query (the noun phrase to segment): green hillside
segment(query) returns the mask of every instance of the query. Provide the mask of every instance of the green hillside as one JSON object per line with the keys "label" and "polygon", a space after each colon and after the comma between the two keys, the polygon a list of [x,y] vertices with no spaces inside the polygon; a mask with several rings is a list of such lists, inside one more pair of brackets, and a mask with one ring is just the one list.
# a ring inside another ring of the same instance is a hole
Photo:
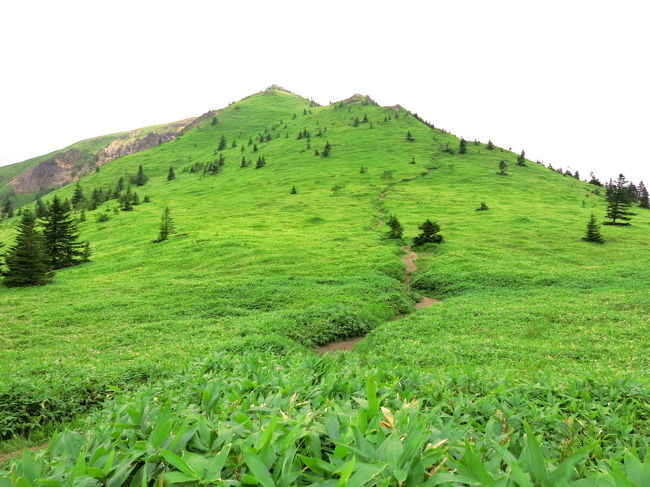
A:
{"label": "green hillside", "polygon": [[[222,478],[247,484],[276,485],[423,485],[455,481],[487,485],[479,464],[498,485],[551,485],[538,468],[534,435],[543,439],[540,461],[551,470],[581,447],[590,447],[566,467],[568,478],[614,478],[618,463],[632,482],[637,461],[650,465],[643,447],[650,439],[650,390],[648,386],[650,327],[650,211],[639,209],[630,227],[603,227],[604,246],[581,241],[590,213],[604,217],[605,201],[592,186],[529,161],[517,167],[515,153],[469,141],[467,154],[458,154],[459,138],[426,125],[401,107],[380,107],[364,96],[320,107],[296,95],[273,89],[240,100],[169,143],[118,159],[79,181],[87,197],[94,188],[113,188],[120,177],[128,180],[142,164],[149,181],[135,191],[151,200],[126,213],[114,199],[89,212],[78,227],[93,249],[92,262],[57,272],[49,286],[18,289],[0,288],[0,436],[5,450],[46,437],[56,428],[110,399],[105,408],[83,420],[84,435],[60,434],[45,453],[27,455],[11,472],[15,483],[29,462],[40,463],[38,476],[59,480],[85,457],[75,476],[101,479],[86,468],[114,451],[129,467],[110,467],[104,475],[116,485],[144,485],[169,471],[184,471],[172,455],[179,454],[194,467],[203,461],[191,456],[214,455],[233,443]],[[426,218],[439,222],[445,242],[419,250],[411,283],[405,278],[404,251]],[[351,352],[318,358],[314,347],[368,334]],[[170,207],[177,231],[168,241],[153,244],[163,208]],[[216,147],[226,137],[225,164],[217,175],[185,172],[198,163],[209,164],[219,157]],[[394,213],[404,226],[404,242],[387,239],[386,220]],[[405,429],[375,426],[388,418],[378,405],[391,409]],[[0,243],[12,240],[16,219],[0,222]],[[201,428],[232,431],[207,443]],[[440,301],[434,306],[414,310],[423,295]],[[147,463],[137,459],[138,441],[147,442]],[[207,388],[214,386],[222,395],[206,406]],[[66,186],[52,193],[71,198],[73,186]],[[497,175],[501,159],[507,161],[509,176]],[[110,428],[131,422],[141,425],[121,432]],[[330,156],[314,155],[328,143]],[[199,436],[184,439],[183,427]],[[410,450],[397,459],[389,451]],[[167,441],[181,436],[188,445]],[[171,166],[177,179],[165,179]],[[489,211],[475,211],[485,201]],[[267,165],[254,168],[261,156]],[[417,408],[406,403],[420,398]],[[310,138],[297,138],[306,129]]]}

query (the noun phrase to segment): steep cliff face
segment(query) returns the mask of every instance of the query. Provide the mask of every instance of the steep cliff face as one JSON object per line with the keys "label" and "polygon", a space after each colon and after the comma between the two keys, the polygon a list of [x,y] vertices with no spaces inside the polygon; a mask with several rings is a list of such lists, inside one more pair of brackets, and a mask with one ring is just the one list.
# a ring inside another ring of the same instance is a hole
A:
{"label": "steep cliff face", "polygon": [[[87,141],[91,148],[85,147],[81,149],[74,146],[54,154],[34,167],[21,173],[6,183],[10,187],[18,194],[28,193],[59,187],[79,178],[84,174],[95,169],[120,157],[138,152],[159,145],[175,138],[189,125],[197,119],[190,118],[169,124],[145,129],[140,129],[113,136],[99,138]],[[101,140],[98,149],[92,142]]]}

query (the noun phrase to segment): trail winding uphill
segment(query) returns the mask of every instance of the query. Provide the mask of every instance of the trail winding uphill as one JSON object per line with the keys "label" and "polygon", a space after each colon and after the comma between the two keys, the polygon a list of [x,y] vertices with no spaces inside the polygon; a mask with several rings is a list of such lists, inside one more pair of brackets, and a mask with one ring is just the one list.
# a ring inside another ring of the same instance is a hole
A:
{"label": "trail winding uphill", "polygon": [[[360,336],[341,341],[330,343],[316,348],[316,353],[321,355],[335,351],[349,351],[365,337]],[[413,274],[417,271],[417,267],[414,261],[418,258],[418,254],[412,250],[410,246],[406,245],[401,247],[406,252],[401,261],[405,264],[405,276],[402,282],[407,286],[411,283]],[[415,311],[434,305],[440,301],[426,296],[422,296],[420,301],[414,304]],[[406,315],[400,315],[392,319],[398,319]]]}

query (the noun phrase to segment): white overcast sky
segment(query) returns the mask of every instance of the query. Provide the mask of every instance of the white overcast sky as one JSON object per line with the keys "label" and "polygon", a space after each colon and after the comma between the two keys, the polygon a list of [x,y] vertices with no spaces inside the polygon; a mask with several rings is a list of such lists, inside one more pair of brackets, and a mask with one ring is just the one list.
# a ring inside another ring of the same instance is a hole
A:
{"label": "white overcast sky", "polygon": [[368,94],[384,106],[398,103],[457,135],[487,141],[518,151],[524,148],[528,157],[587,174],[593,169],[602,180],[623,171],[629,178],[650,180],[650,161],[646,145],[650,132],[650,45],[649,8],[645,1],[451,1],[288,1],[110,0],[6,1],[0,2],[0,165],[21,161],[88,137],[186,118],[223,106],[275,83],[324,104],[358,93]]}

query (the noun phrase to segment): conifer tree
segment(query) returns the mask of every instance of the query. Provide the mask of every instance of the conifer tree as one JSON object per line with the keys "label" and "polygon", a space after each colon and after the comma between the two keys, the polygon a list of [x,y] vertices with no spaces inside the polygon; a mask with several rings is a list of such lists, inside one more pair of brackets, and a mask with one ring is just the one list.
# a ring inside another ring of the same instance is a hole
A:
{"label": "conifer tree", "polygon": [[49,260],[44,250],[42,235],[35,229],[36,221],[30,210],[25,210],[18,226],[18,232],[15,243],[9,250],[6,257],[5,285],[12,287],[20,286],[41,285],[47,284],[51,279],[52,275]]}
{"label": "conifer tree", "polygon": [[428,218],[423,224],[418,227],[422,232],[413,239],[413,246],[418,247],[430,243],[440,243],[444,240],[441,234],[440,236],[440,226],[435,222],[431,222]]}
{"label": "conifer tree", "polygon": [[411,142],[415,140],[412,135],[410,131],[407,131],[406,138],[405,137],[406,141],[407,141]]}
{"label": "conifer tree", "polygon": [[74,208],[79,209],[82,205],[82,204],[85,200],[85,196],[84,196],[82,188],[79,181],[77,181],[71,200],[71,202]]}
{"label": "conifer tree", "polygon": [[367,115],[368,114],[364,114],[364,119],[363,117],[362,123],[368,123],[369,121]]}
{"label": "conifer tree", "polygon": [[625,226],[630,225],[629,221],[635,213],[630,212],[631,201],[628,189],[628,184],[623,174],[620,174],[616,182],[610,181],[606,186],[606,197],[608,204],[606,217],[610,220],[603,223],[606,225]]}
{"label": "conifer tree", "polygon": [[13,204],[10,198],[8,197],[7,197],[4,202],[2,209],[2,216],[6,218],[10,218],[14,216],[14,209]]}
{"label": "conifer tree", "polygon": [[467,152],[467,141],[463,138],[461,138],[459,144],[459,154],[466,154]]}
{"label": "conifer tree", "polygon": [[393,239],[401,239],[403,235],[403,228],[401,224],[395,215],[391,215],[388,220],[387,224],[390,229],[388,233],[388,238]]}
{"label": "conifer tree", "polygon": [[131,182],[135,185],[138,186],[142,186],[147,182],[148,178],[144,173],[142,165],[139,165],[138,171],[137,175],[133,178]]}
{"label": "conifer tree", "polygon": [[116,192],[119,197],[119,193],[124,190],[124,178],[122,177],[121,176],[118,180],[115,192]]}
{"label": "conifer tree", "polygon": [[167,181],[170,181],[175,179],[176,178],[175,173],[173,169],[174,168],[170,166],[167,177]]}
{"label": "conifer tree", "polygon": [[161,242],[168,239],[169,236],[173,233],[174,229],[174,223],[170,213],[169,207],[165,207],[165,208],[161,217],[161,220],[159,228],[159,233],[157,239],[153,241],[156,243]]}
{"label": "conifer tree", "polygon": [[78,242],[78,236],[76,222],[71,218],[70,211],[61,201],[58,196],[55,196],[52,201],[48,204],[46,214],[42,221],[45,251],[50,260],[50,264],[53,269],[58,269],[71,266],[79,263],[80,249],[82,244]]}
{"label": "conifer tree", "polygon": [[491,140],[489,140],[486,147],[487,150],[493,150],[495,147]]}
{"label": "conifer tree", "polygon": [[43,218],[46,212],[46,208],[42,201],[41,197],[37,198],[36,203],[35,214],[36,218]]}
{"label": "conifer tree", "polygon": [[224,150],[226,148],[227,142],[225,137],[222,133],[220,141],[218,145],[217,150],[220,151]]}
{"label": "conifer tree", "polygon": [[331,145],[330,145],[329,141],[327,141],[321,153],[321,156],[324,157],[328,157],[330,153],[331,149]]}
{"label": "conifer tree", "polygon": [[650,209],[650,207],[649,194],[647,189],[642,180],[639,184],[638,188],[639,200],[639,207],[647,209]]}
{"label": "conifer tree", "polygon": [[503,160],[501,160],[499,164],[499,171],[496,173],[499,175],[506,176],[508,175],[507,168],[507,163]]}
{"label": "conifer tree", "polygon": [[475,212],[476,211],[485,211],[489,210],[489,208],[485,202],[481,202],[479,208],[476,208]]}
{"label": "conifer tree", "polygon": [[258,152],[258,148],[256,144],[253,146],[253,152]]}
{"label": "conifer tree", "polygon": [[297,190],[295,186],[293,186],[290,192],[290,194],[297,194]]}
{"label": "conifer tree", "polygon": [[247,167],[247,162],[244,155],[243,157],[242,155],[242,161],[241,159],[240,167],[243,168]]}
{"label": "conifer tree", "polygon": [[597,223],[595,215],[592,213],[589,221],[587,225],[586,233],[582,240],[589,242],[602,244],[604,241],[600,232],[600,225]]}
{"label": "conifer tree", "polygon": [[520,166],[526,166],[525,161],[525,152],[523,149],[517,159],[517,165]]}

